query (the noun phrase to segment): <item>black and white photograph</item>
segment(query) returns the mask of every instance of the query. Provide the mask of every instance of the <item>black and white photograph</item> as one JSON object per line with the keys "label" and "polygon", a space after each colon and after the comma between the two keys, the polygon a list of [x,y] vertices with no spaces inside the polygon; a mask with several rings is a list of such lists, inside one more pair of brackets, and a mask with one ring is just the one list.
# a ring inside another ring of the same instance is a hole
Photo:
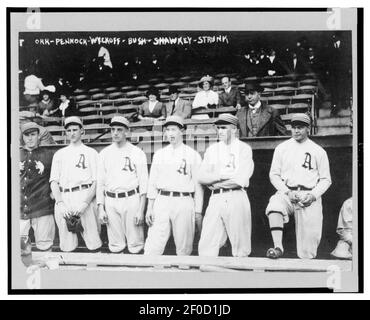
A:
{"label": "black and white photograph", "polygon": [[362,167],[362,117],[363,113],[362,54],[362,10],[358,8],[264,9],[200,8],[7,8],[8,30],[8,140],[11,147],[8,224],[10,265],[9,293],[56,292],[104,293],[115,289],[117,293],[171,291],[178,293],[259,292],[360,292],[363,256]]}

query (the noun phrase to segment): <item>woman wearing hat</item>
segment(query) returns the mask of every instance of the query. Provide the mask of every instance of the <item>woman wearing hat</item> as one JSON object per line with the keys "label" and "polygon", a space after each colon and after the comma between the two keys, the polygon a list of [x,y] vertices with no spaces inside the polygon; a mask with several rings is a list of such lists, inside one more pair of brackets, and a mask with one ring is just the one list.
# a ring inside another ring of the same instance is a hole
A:
{"label": "woman wearing hat", "polygon": [[139,108],[139,114],[138,116],[139,120],[157,119],[161,120],[166,118],[166,109],[165,105],[161,102],[158,101],[159,93],[155,88],[150,88],[147,92],[147,96],[149,100],[143,103]]}
{"label": "woman wearing hat", "polygon": [[77,109],[73,101],[69,99],[68,100],[69,94],[66,92],[61,92],[60,94],[60,98],[61,102],[58,108],[55,109],[50,111],[49,114],[58,117],[63,117],[78,116],[79,114]]}
{"label": "woman wearing hat", "polygon": [[[202,77],[199,83],[199,85],[201,89],[196,95],[194,99],[192,107],[193,113],[197,111],[197,110],[206,109],[213,107],[215,108],[218,104],[218,93],[213,91],[211,88],[213,87],[213,78],[207,75],[207,76]],[[207,114],[203,114],[201,115],[195,115],[191,117],[194,119],[205,119],[209,118]]]}
{"label": "woman wearing hat", "polygon": [[36,114],[39,115],[45,116],[49,116],[50,111],[53,110],[54,106],[54,102],[51,98],[50,96],[50,92],[46,90],[45,90],[41,92],[41,100],[38,104],[38,106]]}

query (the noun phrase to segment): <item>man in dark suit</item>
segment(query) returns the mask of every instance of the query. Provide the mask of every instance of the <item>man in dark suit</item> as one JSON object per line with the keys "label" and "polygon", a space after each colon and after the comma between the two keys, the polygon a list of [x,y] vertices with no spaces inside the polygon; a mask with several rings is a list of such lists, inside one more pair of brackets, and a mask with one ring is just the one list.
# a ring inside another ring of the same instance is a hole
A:
{"label": "man in dark suit", "polygon": [[184,119],[189,118],[191,117],[191,113],[192,107],[190,102],[186,100],[181,99],[179,96],[178,88],[174,86],[170,86],[169,89],[170,101],[166,104],[166,108],[167,116],[175,115],[180,116]]}
{"label": "man in dark suit", "polygon": [[306,73],[306,70],[304,64],[301,57],[294,51],[292,51],[289,55],[289,57],[286,62],[286,73],[289,74],[293,74],[297,75],[298,74],[302,74]]}
{"label": "man in dark suit", "polygon": [[220,94],[219,95],[219,106],[222,107],[232,106],[237,108],[238,109],[242,108],[241,107],[241,95],[239,89],[236,87],[232,87],[231,85],[231,81],[229,77],[223,77],[221,81],[223,86],[224,91]]}
{"label": "man in dark suit", "polygon": [[264,88],[254,83],[247,83],[245,86],[245,99],[247,103],[247,106],[240,109],[237,114],[240,124],[240,136],[256,137],[259,136],[270,136],[287,135],[287,131],[283,122],[277,110],[267,105],[260,100],[260,95]]}
{"label": "man in dark suit", "polygon": [[263,60],[262,65],[264,72],[264,76],[272,76],[281,75],[282,73],[282,65],[280,60],[276,55],[276,51],[273,49],[271,49],[268,56]]}

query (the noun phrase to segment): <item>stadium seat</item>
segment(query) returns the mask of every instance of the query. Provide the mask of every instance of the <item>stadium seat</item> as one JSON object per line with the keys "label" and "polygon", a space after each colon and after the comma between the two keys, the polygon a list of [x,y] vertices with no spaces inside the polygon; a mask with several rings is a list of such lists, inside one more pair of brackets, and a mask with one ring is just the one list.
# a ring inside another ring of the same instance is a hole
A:
{"label": "stadium seat", "polygon": [[162,89],[167,88],[169,87],[169,83],[158,83],[160,84],[155,84],[154,87],[158,89]]}
{"label": "stadium seat", "polygon": [[121,106],[126,104],[130,102],[132,100],[128,98],[117,98],[119,99],[110,100],[111,104],[113,104],[115,106]]}
{"label": "stadium seat", "polygon": [[81,119],[84,125],[86,124],[97,123],[103,123],[103,120],[102,116],[98,115],[90,115],[86,116],[81,116]]}
{"label": "stadium seat", "polygon": [[99,93],[103,93],[104,90],[101,88],[91,88],[93,89],[89,89],[88,92],[91,96],[92,95]]}
{"label": "stadium seat", "polygon": [[318,88],[317,86],[309,85],[304,85],[297,88],[297,94],[316,94],[318,92]]}
{"label": "stadium seat", "polygon": [[171,84],[172,86],[180,88],[185,86],[188,84],[185,82],[175,82]]}
{"label": "stadium seat", "polygon": [[106,94],[104,93],[98,93],[91,95],[91,99],[94,100],[104,99],[106,98]]}
{"label": "stadium seat", "polygon": [[292,87],[296,88],[297,86],[297,82],[295,81],[278,81],[280,82],[276,82],[277,88],[284,87]]}
{"label": "stadium seat", "polygon": [[125,96],[125,93],[121,92],[113,92],[108,94],[108,99],[114,99],[121,98]]}
{"label": "stadium seat", "polygon": [[299,87],[305,85],[317,85],[318,83],[317,79],[305,79],[298,82],[300,83],[298,85]]}
{"label": "stadium seat", "polygon": [[294,104],[292,103],[304,102],[312,104],[313,103],[314,95],[310,94],[297,94],[299,95],[292,96],[292,102],[290,103]]}
{"label": "stadium seat", "polygon": [[[263,97],[266,97],[273,96],[275,92],[275,89],[270,88],[267,87],[263,89],[265,90],[261,93],[262,98]],[[242,86],[243,90],[244,88],[244,83]]]}
{"label": "stadium seat", "polygon": [[273,90],[274,94],[275,95],[294,95],[296,91],[296,88],[291,86],[281,86],[283,87],[279,87]]}
{"label": "stadium seat", "polygon": [[141,91],[145,91],[149,89],[150,87],[150,85],[148,84],[144,84],[137,87],[137,89]]}
{"label": "stadium seat", "polygon": [[130,100],[132,104],[139,104],[143,103],[143,102],[148,100],[149,99],[145,96],[139,96],[135,97]]}
{"label": "stadium seat", "polygon": [[122,86],[120,90],[123,92],[127,92],[135,90],[137,88],[134,86],[129,86],[125,85],[127,86]]}
{"label": "stadium seat", "polygon": [[44,127],[54,136],[54,135],[58,136],[62,136],[63,135],[65,130],[63,126],[53,125],[49,126]]}
{"label": "stadium seat", "polygon": [[184,76],[182,77],[178,80],[185,82],[189,82],[194,78],[190,76]]}
{"label": "stadium seat", "polygon": [[63,123],[63,119],[60,117],[43,117],[41,121],[43,126],[47,126],[52,124],[55,125],[62,125]]}
{"label": "stadium seat", "polygon": [[128,105],[123,105],[118,107],[118,111],[124,113],[128,112],[129,111],[137,111],[138,107],[136,105],[130,104],[126,104]]}
{"label": "stadium seat", "polygon": [[270,88],[272,89],[276,88],[276,84],[273,82],[261,82],[259,85],[262,87],[266,88]]}
{"label": "stadium seat", "polygon": [[163,79],[165,82],[170,83],[174,82],[178,80],[176,77],[167,77]]}
{"label": "stadium seat", "polygon": [[91,106],[87,107],[79,108],[79,113],[80,111],[83,116],[90,115],[94,114],[97,115],[99,108],[95,107],[89,107]]}
{"label": "stadium seat", "polygon": [[74,90],[73,93],[75,95],[80,95],[85,94],[88,92],[84,89],[82,89],[78,88]]}
{"label": "stadium seat", "polygon": [[76,103],[77,108],[80,108],[86,106],[90,106],[88,105],[92,106],[95,105],[96,101],[95,101],[88,99],[87,100],[83,100]]}
{"label": "stadium seat", "polygon": [[55,135],[54,137],[53,135],[53,140],[58,144],[65,144],[67,143],[66,136],[61,136]]}
{"label": "stadium seat", "polygon": [[274,95],[276,96],[268,97],[267,96],[267,100],[268,104],[289,104],[291,100],[292,97],[287,95]]}
{"label": "stadium seat", "polygon": [[144,94],[144,91],[134,90],[135,91],[130,91],[126,92],[126,97],[128,98],[132,98],[136,97],[141,96]]}
{"label": "stadium seat", "polygon": [[109,87],[104,89],[105,93],[110,93],[115,92],[120,90],[120,88],[116,87]]}
{"label": "stadium seat", "polygon": [[78,95],[74,96],[75,103],[76,102],[77,102],[89,99],[89,95],[83,94]]}
{"label": "stadium seat", "polygon": [[115,112],[118,113],[118,107],[116,107],[112,105],[110,106],[103,106],[99,108],[98,109],[99,114],[103,115],[109,113]]}
{"label": "stadium seat", "polygon": [[310,112],[311,110],[311,105],[307,103],[293,103],[295,104],[288,105],[287,111],[290,113],[306,112]]}
{"label": "stadium seat", "polygon": [[270,108],[271,107],[279,111],[280,114],[285,114],[287,112],[287,108],[288,106],[284,104],[270,104]]}

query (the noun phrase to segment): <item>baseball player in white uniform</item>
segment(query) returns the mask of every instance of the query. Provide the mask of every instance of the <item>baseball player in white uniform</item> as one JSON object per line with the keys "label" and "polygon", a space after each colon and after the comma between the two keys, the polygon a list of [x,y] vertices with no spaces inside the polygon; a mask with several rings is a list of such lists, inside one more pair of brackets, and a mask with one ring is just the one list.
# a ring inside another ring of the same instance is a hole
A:
{"label": "baseball player in white uniform", "polygon": [[341,208],[338,219],[337,228],[337,233],[340,239],[338,242],[336,247],[331,253],[332,256],[337,258],[344,259],[352,259],[352,226],[353,216],[352,197],[344,201],[344,202]]}
{"label": "baseball player in white uniform", "polygon": [[244,257],[249,255],[251,251],[251,211],[250,204],[247,193],[245,189],[249,186],[249,181],[254,169],[254,163],[252,157],[252,150],[250,146],[237,138],[239,123],[238,118],[229,114],[221,114],[215,123],[217,126],[220,142],[214,144],[208,147],[205,153],[200,172],[199,179],[200,183],[206,185],[212,192],[203,222],[203,226],[199,244],[199,256],[219,256],[219,250],[225,243],[228,236],[230,240],[232,248],[232,255],[236,257]]}
{"label": "baseball player in white uniform", "polygon": [[127,246],[130,253],[139,253],[144,247],[144,232],[143,228],[144,220],[144,210],[145,206],[148,180],[148,172],[146,155],[141,149],[131,144],[126,138],[129,131],[129,122],[124,116],[114,116],[111,121],[112,144],[104,149],[99,153],[98,160],[97,201],[100,221],[107,224],[109,247],[110,251],[114,253],[121,253]]}
{"label": "baseball player in white uniform", "polygon": [[98,154],[94,149],[84,145],[81,139],[83,132],[83,126],[81,121],[76,115],[65,119],[65,126],[67,138],[71,143],[67,146],[59,150],[54,154],[50,177],[51,188],[55,199],[55,218],[59,231],[60,249],[63,251],[72,251],[76,249],[78,245],[78,238],[76,234],[68,231],[65,219],[73,215],[80,216],[83,229],[82,236],[88,249],[92,251],[96,251],[100,249],[102,243],[99,235],[96,202],[95,197],[96,191],[97,169],[97,158]]}
{"label": "baseball player in white uniform", "polygon": [[270,180],[277,191],[270,199],[266,211],[269,221],[274,247],[267,250],[267,257],[274,259],[281,257],[284,251],[282,243],[284,223],[289,222],[289,216],[294,215],[296,228],[297,253],[299,258],[306,259],[311,259],[316,257],[318,247],[321,239],[323,214],[321,197],[331,185],[331,178],[327,154],[324,149],[309,139],[310,125],[310,117],[305,114],[294,114],[291,121],[292,129],[292,138],[277,146],[274,153],[270,171]]}
{"label": "baseball player in white uniform", "polygon": [[203,189],[197,180],[198,171],[201,164],[201,157],[198,152],[183,143],[183,132],[184,126],[182,117],[177,116],[169,116],[164,123],[165,129],[165,133],[170,143],[169,145],[155,152],[151,166],[147,196],[149,200],[146,217],[146,221],[149,227],[148,234],[144,250],[144,254],[149,255],[162,255],[172,230],[177,255],[189,255],[192,253],[196,221],[201,224],[201,214],[203,203]]}

